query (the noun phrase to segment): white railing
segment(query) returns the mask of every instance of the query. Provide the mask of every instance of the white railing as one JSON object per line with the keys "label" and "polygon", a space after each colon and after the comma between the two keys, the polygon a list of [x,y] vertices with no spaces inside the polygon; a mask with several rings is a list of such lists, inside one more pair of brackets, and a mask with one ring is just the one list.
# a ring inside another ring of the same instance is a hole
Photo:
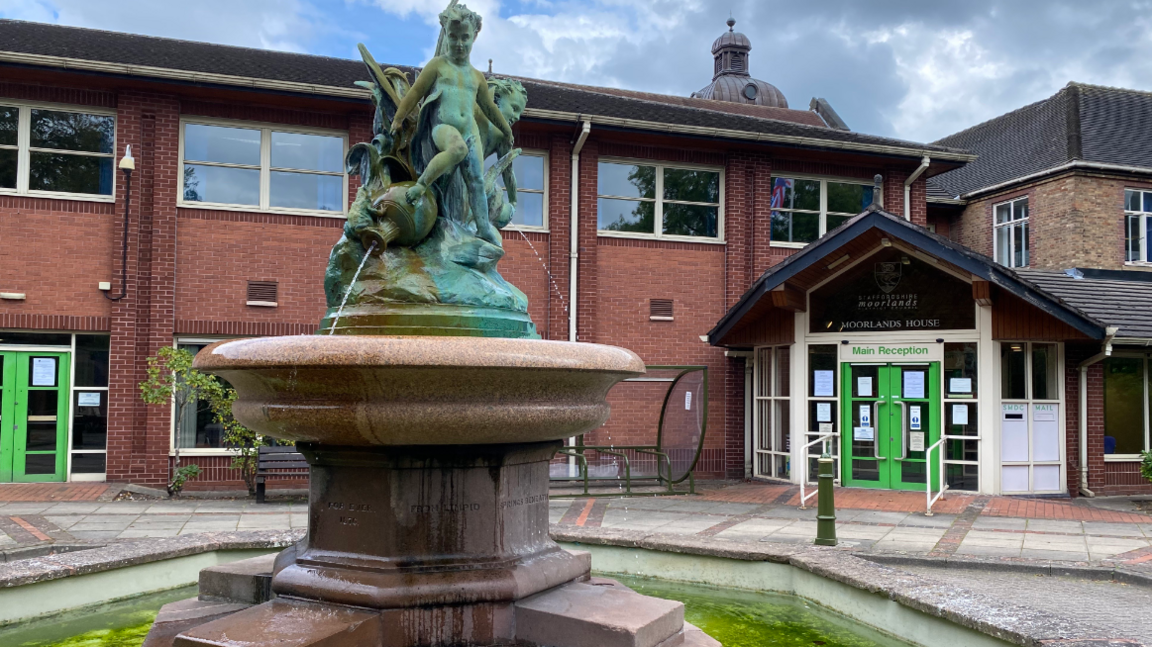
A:
{"label": "white railing", "polygon": [[[926,472],[926,509],[925,516],[933,516],[932,507],[936,501],[940,499],[948,488],[946,482],[946,477],[944,471],[944,443],[950,438],[943,436],[926,450],[925,456]],[[932,451],[939,449],[939,472],[941,480],[941,487],[939,492],[933,497],[931,488],[932,474]]]}
{"label": "white railing", "polygon": [[[818,489],[805,495],[806,486],[808,481],[808,471],[810,459],[808,448],[818,443],[825,442],[829,442],[831,438],[839,437],[839,432],[827,432],[819,435],[816,439],[809,442],[803,446],[801,452],[802,462],[800,485],[800,509],[806,509],[806,501],[810,498],[818,493]],[[807,432],[809,435],[818,432]]]}

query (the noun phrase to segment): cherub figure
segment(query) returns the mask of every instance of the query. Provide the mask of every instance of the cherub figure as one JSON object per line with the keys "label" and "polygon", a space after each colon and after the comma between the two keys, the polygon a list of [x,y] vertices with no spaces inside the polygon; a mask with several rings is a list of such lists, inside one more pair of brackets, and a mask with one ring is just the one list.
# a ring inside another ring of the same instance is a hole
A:
{"label": "cherub figure", "polygon": [[[495,104],[510,126],[519,120],[526,106],[527,96],[526,90],[520,82],[513,79],[492,78],[487,81],[489,91]],[[494,154],[501,159],[512,150],[513,142],[494,124],[481,114],[477,114],[476,120],[478,130],[483,147],[484,160]],[[515,176],[510,165],[503,173],[504,186],[507,190],[509,201],[514,207],[517,201],[516,194],[517,186]],[[496,214],[491,214],[494,220]]]}
{"label": "cherub figure", "polygon": [[438,152],[430,159],[416,182],[405,194],[409,204],[417,204],[431,185],[443,175],[459,168],[467,190],[467,200],[478,237],[497,246],[501,244],[499,234],[490,221],[483,181],[483,147],[476,124],[476,107],[500,131],[509,143],[513,140],[512,129],[493,101],[483,74],[470,65],[470,55],[475,38],[481,27],[481,17],[461,4],[453,4],[440,14],[444,40],[442,50],[426,65],[399,104],[390,129],[393,136],[399,133],[405,119],[423,100],[421,116],[433,119],[431,138]]}

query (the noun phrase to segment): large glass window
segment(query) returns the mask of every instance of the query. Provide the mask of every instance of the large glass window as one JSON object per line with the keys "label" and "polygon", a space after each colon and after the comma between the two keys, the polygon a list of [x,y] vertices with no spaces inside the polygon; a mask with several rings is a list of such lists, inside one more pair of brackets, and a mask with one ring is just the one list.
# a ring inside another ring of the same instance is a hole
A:
{"label": "large glass window", "polygon": [[1001,490],[1006,493],[1057,492],[1065,488],[1061,470],[1063,449],[1060,437],[1061,406],[1059,388],[1059,346],[1053,343],[1002,342],[1000,346],[1001,400],[999,415],[1001,471]]}
{"label": "large glass window", "polygon": [[820,439],[827,434],[838,434],[824,441],[816,442],[808,447],[808,468],[807,477],[810,482],[815,482],[818,474],[817,458],[823,453],[825,441],[834,460],[834,473],[839,475],[839,429],[838,372],[839,364],[837,347],[833,345],[814,345],[808,345],[808,425],[806,435],[806,444]]}
{"label": "large glass window", "polygon": [[184,123],[182,135],[183,158],[181,203],[185,205],[221,205],[249,207],[260,210],[292,210],[342,214],[346,205],[344,168],[345,140],[343,136],[286,131],[252,126]]}
{"label": "large glass window", "polygon": [[996,262],[1008,267],[1026,267],[1030,264],[1029,233],[1029,207],[1028,198],[1026,197],[993,206],[994,216],[994,241]]}
{"label": "large glass window", "polygon": [[0,105],[0,189],[18,193],[99,196],[113,196],[113,167],[115,148],[115,114],[83,109],[45,108],[29,106]]}
{"label": "large glass window", "polygon": [[977,355],[978,344],[974,342],[961,343],[945,343],[943,367],[944,379],[944,394],[945,476],[949,489],[979,491],[979,445],[980,441],[978,424]]}
{"label": "large glass window", "polygon": [[[207,402],[191,399],[185,405],[181,422],[175,429],[175,446],[182,450],[189,449],[225,449],[223,434],[223,425],[217,422]],[[179,342],[178,347],[195,354],[212,342],[207,341]]]}
{"label": "large glass window", "polygon": [[1109,455],[1135,455],[1149,449],[1149,398],[1152,394],[1149,390],[1149,373],[1152,363],[1142,357],[1114,357],[1104,360],[1104,417],[1105,431],[1104,454]]}
{"label": "large glass window", "polygon": [[1152,262],[1152,248],[1149,244],[1149,233],[1152,228],[1152,191],[1130,190],[1125,190],[1126,238],[1126,261],[1134,263],[1145,263]]}
{"label": "large glass window", "polygon": [[787,346],[757,348],[755,366],[755,409],[754,414],[756,458],[754,468],[756,476],[784,479],[790,478],[790,391],[791,349]]}
{"label": "large glass window", "polygon": [[[524,151],[514,160],[512,165],[516,180],[517,204],[510,226],[515,228],[538,229],[547,229],[546,205],[547,159],[545,153]],[[494,154],[485,159],[485,171],[498,161]],[[498,177],[497,183],[505,192],[505,200],[508,198],[504,183],[503,177]]]}
{"label": "large glass window", "polygon": [[805,244],[813,241],[863,211],[873,202],[873,185],[829,180],[785,177],[773,177],[771,203],[771,239],[774,244]]}
{"label": "large glass window", "polygon": [[622,233],[675,238],[720,238],[722,225],[721,190],[721,171],[600,161],[598,169],[598,228],[600,232]]}

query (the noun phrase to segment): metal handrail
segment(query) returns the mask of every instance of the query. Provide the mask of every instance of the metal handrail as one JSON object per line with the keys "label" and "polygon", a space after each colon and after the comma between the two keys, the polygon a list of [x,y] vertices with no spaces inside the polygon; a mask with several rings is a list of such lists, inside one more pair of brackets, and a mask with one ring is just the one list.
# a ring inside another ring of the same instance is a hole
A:
{"label": "metal handrail", "polygon": [[822,434],[814,440],[809,442],[803,446],[801,451],[802,461],[800,488],[800,509],[806,509],[805,503],[807,499],[817,494],[816,490],[806,495],[805,492],[808,475],[809,455],[806,450],[813,445],[822,442],[827,442],[832,438],[840,436],[839,432],[805,432],[809,435],[816,433]]}
{"label": "metal handrail", "polygon": [[[631,495],[631,478],[630,461],[628,457],[625,453],[601,448],[594,451],[601,453],[618,456],[622,458],[625,466],[625,475],[626,493]],[[659,473],[659,465],[658,467],[658,475]]]}
{"label": "metal handrail", "polygon": [[[925,516],[933,516],[932,507],[936,501],[940,499],[948,488],[944,472],[944,450],[943,446],[948,438],[942,437],[928,448],[925,455],[926,473],[926,511]],[[933,498],[931,487],[931,469],[932,463],[931,452],[939,447],[939,472],[941,480],[941,487],[939,492]]]}

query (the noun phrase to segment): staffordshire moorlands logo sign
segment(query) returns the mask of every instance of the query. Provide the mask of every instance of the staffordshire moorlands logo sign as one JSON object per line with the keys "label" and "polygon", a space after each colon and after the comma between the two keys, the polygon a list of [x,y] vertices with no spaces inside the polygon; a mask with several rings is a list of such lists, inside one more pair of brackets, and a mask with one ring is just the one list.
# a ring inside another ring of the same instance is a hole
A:
{"label": "staffordshire moorlands logo sign", "polygon": [[891,293],[897,286],[901,279],[901,263],[895,262],[879,262],[875,264],[874,275],[877,286],[886,294]]}

